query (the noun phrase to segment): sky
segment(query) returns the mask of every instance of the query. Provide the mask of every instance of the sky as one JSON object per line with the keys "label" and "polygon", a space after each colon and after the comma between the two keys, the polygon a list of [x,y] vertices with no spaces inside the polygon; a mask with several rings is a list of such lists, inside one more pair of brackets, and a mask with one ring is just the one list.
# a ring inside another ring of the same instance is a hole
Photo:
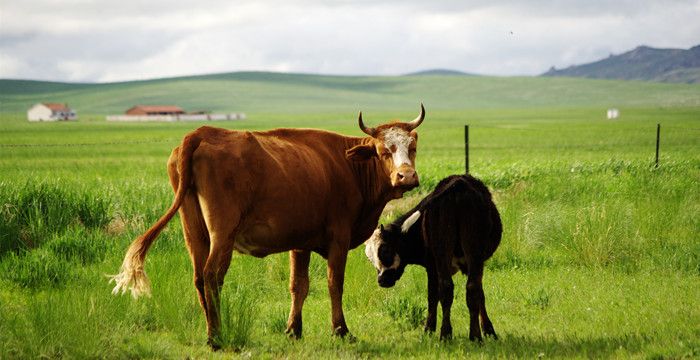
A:
{"label": "sky", "polygon": [[109,82],[240,71],[265,71],[343,75],[398,75],[429,69],[449,69],[484,75],[539,75],[553,66],[560,68],[593,61],[643,45],[662,48],[687,48],[700,44],[700,0],[526,0],[520,1],[458,0],[204,0],[194,1],[138,0],[0,0],[0,78],[79,82]]}

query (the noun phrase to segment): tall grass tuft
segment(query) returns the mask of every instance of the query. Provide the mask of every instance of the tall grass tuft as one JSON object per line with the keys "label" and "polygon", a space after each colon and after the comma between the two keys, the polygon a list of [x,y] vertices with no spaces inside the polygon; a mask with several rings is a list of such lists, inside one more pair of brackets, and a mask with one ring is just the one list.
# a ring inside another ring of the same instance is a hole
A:
{"label": "tall grass tuft", "polygon": [[220,309],[221,323],[221,332],[219,342],[221,345],[230,347],[236,351],[241,351],[250,341],[251,337],[257,317],[257,303],[256,294],[247,286],[238,285],[230,287],[233,293],[226,291],[222,292]]}
{"label": "tall grass tuft", "polygon": [[74,265],[58,257],[48,249],[38,249],[33,251],[20,254],[11,253],[0,262],[0,277],[25,288],[34,289],[63,286],[67,282],[72,279]]}
{"label": "tall grass tuft", "polygon": [[392,319],[397,322],[402,329],[413,329],[418,328],[423,325],[426,317],[426,307],[417,303],[413,298],[405,297],[399,298],[392,298],[392,300],[387,300],[384,307]]}
{"label": "tall grass tuft", "polygon": [[12,188],[7,184],[0,184],[0,241],[0,257],[10,252],[15,252],[39,247],[51,239],[54,235],[63,233],[71,226],[80,226],[90,229],[100,228],[108,224],[111,219],[110,202],[101,196],[90,192],[83,192],[68,186],[45,182],[35,183],[29,182],[18,188]]}

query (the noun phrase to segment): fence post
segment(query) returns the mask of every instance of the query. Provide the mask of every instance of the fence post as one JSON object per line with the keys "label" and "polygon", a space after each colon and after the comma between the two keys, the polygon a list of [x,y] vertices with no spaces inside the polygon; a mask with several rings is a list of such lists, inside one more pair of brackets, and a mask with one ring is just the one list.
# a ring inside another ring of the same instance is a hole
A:
{"label": "fence post", "polygon": [[467,175],[469,172],[469,125],[465,125],[464,129],[464,133],[465,153],[465,168]]}
{"label": "fence post", "polygon": [[656,141],[656,145],[655,164],[655,168],[658,168],[659,164],[659,155],[660,135],[660,123],[657,124]]}

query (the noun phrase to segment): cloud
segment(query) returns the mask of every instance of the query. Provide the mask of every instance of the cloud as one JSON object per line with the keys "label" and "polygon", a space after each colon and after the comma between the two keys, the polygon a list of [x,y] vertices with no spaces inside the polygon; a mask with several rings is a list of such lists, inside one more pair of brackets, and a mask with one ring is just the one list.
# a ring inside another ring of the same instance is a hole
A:
{"label": "cloud", "polygon": [[238,1],[211,0],[194,2],[157,0],[147,1],[38,0],[30,1],[3,2],[0,35],[0,77],[72,81],[114,81],[245,70],[260,70],[338,74],[379,74],[392,75],[433,68],[448,68],[470,72],[499,75],[533,75],[543,72],[552,65],[559,67],[591,61],[641,45],[686,48],[696,44],[700,34],[700,0],[661,1],[543,0],[494,2],[485,0],[428,2],[415,0],[331,1],[310,0]]}

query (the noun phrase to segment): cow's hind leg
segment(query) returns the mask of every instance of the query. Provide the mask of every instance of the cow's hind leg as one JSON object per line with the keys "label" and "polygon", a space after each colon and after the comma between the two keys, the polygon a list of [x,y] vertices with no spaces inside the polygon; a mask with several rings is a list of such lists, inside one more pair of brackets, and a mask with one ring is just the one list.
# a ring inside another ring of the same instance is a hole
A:
{"label": "cow's hind leg", "polygon": [[291,307],[285,333],[294,338],[301,338],[302,334],[302,310],[304,302],[308,294],[309,286],[309,273],[310,251],[293,250],[289,252],[290,268],[290,281],[289,288],[291,296]]}
{"label": "cow's hind leg", "polygon": [[[207,309],[204,291],[204,269],[210,250],[210,246],[209,237],[196,194],[197,193],[191,191],[186,194],[179,211],[185,240],[191,259],[193,266],[193,272],[194,284],[197,291],[199,300],[206,317],[207,315]],[[177,193],[180,175],[177,169],[177,163],[180,149],[176,148],[170,158],[168,165],[168,172],[171,185],[175,193]]]}
{"label": "cow's hind leg", "polygon": [[208,312],[207,308],[204,285],[204,270],[210,250],[210,246],[209,237],[195,196],[188,194],[186,197],[180,210],[180,215],[186,242],[193,266],[194,280],[194,284],[197,291],[199,300],[206,317]]}
{"label": "cow's hind leg", "polygon": [[221,307],[220,294],[224,282],[224,278],[230,264],[233,248],[233,241],[217,242],[216,236],[212,236],[212,249],[204,270],[204,288],[207,310],[207,317],[208,343],[215,350],[221,348],[222,344],[221,333]]}

